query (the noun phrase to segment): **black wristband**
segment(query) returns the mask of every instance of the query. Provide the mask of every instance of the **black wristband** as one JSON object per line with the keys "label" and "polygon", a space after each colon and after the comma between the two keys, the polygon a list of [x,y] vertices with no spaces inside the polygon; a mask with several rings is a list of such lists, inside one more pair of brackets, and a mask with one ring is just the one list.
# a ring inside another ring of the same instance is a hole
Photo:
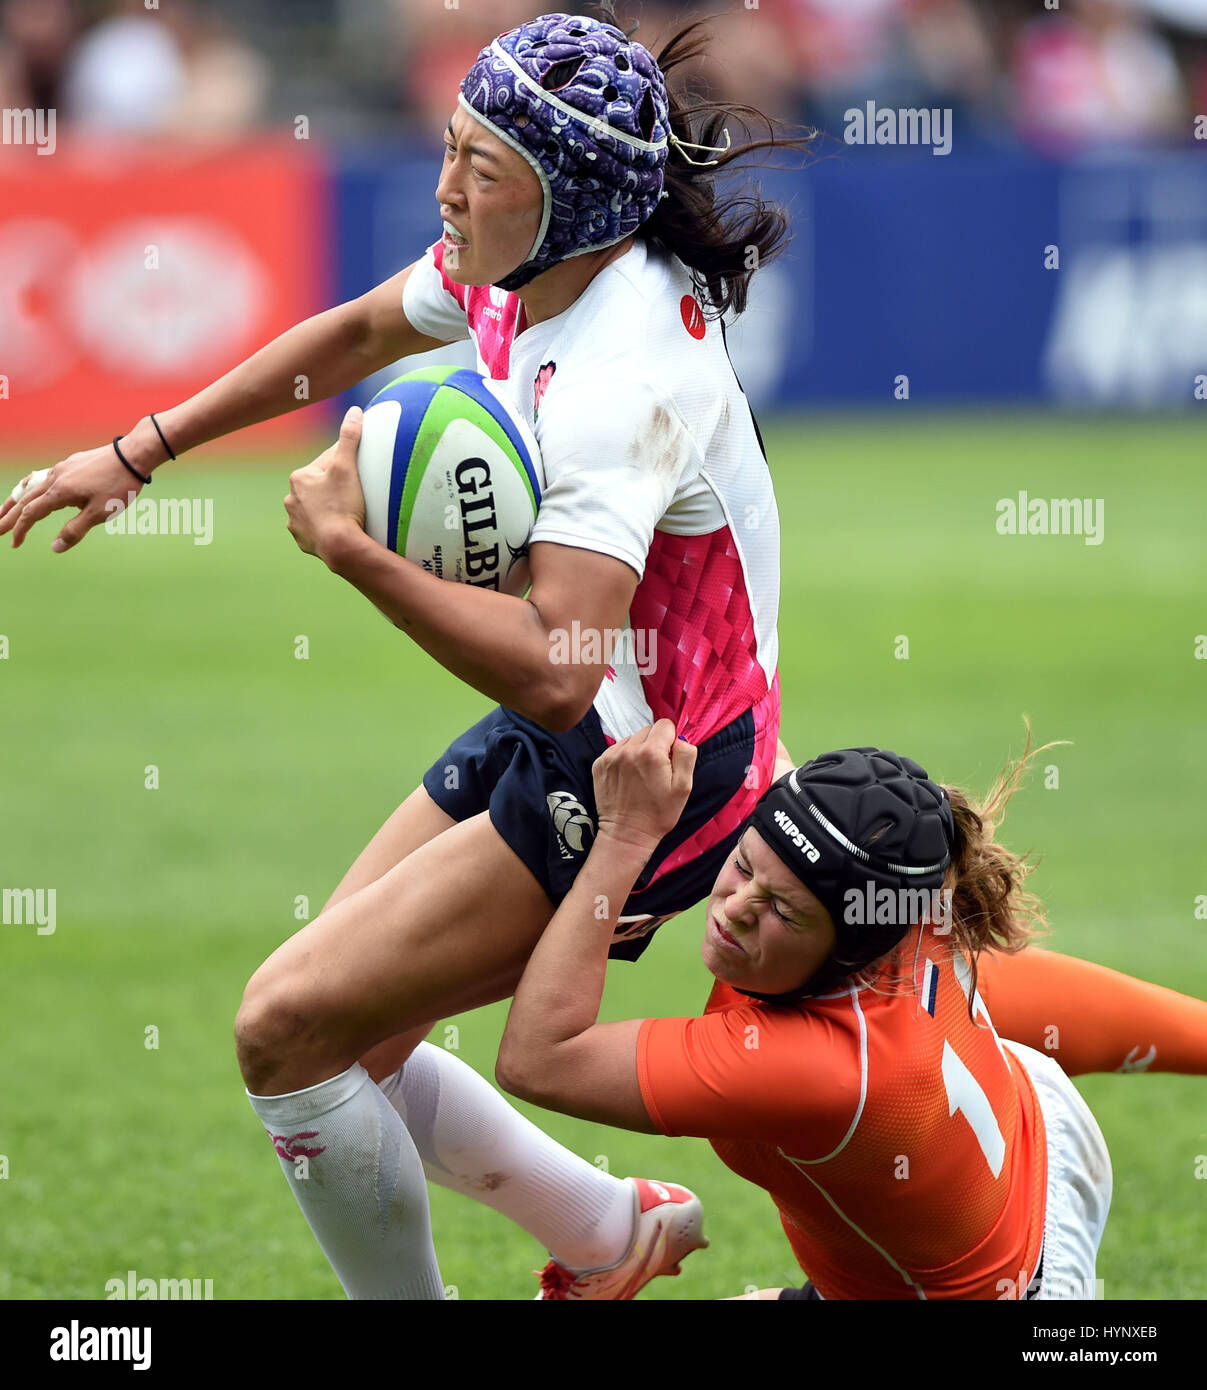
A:
{"label": "black wristband", "polygon": [[127,470],[141,482],[149,485],[152,481],[151,476],[143,474],[133,467],[121,452],[119,445],[119,441],[123,436],[116,436],[113,440],[113,446],[119,459]]}
{"label": "black wristband", "polygon": [[149,417],[154,427],[170,458],[175,461],[177,457],[166,439],[154,413],[151,413]]}

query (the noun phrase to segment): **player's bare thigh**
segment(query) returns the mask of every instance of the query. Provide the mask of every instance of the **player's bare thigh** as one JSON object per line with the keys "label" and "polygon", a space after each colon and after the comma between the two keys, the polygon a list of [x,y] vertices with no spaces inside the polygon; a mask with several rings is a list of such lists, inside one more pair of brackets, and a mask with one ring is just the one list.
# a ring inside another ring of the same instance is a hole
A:
{"label": "player's bare thigh", "polygon": [[324,912],[357,890],[375,881],[428,841],[458,823],[439,807],[421,784],[401,803],[382,825],[350,867],[325,904]]}
{"label": "player's bare thigh", "polygon": [[240,1063],[252,1094],[279,1094],[319,1084],[398,1034],[424,1029],[442,1017],[509,996],[554,908],[534,876],[500,837],[484,811],[437,834],[379,877],[340,900],[278,948],[249,981],[236,1024]]}
{"label": "player's bare thigh", "polygon": [[[359,889],[375,881],[422,845],[458,822],[436,804],[421,783],[389,816],[348,870],[323,907],[326,911]],[[359,1059],[374,1081],[379,1081],[397,1071],[430,1030],[430,1025],[425,1024],[387,1039],[367,1052]]]}

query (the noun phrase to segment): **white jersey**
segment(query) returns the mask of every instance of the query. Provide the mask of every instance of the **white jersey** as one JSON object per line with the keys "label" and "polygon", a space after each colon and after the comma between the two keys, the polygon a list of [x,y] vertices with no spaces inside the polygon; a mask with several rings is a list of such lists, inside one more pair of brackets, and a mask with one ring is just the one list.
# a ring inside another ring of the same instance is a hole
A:
{"label": "white jersey", "polygon": [[729,359],[720,322],[705,321],[684,262],[639,241],[598,273],[566,311],[529,327],[520,298],[493,286],[463,287],[443,274],[443,243],[435,243],[409,277],[402,296],[405,316],[420,333],[447,342],[474,337],[480,374],[504,384],[510,404],[533,426],[547,482],[531,538],[611,555],[629,565],[639,577],[626,628],[594,702],[605,734],[613,741],[667,716],[686,739],[698,744],[749,710],[754,713],[761,759],[772,764],[779,719],[778,659],[779,529],[775,498],[757,427]]}

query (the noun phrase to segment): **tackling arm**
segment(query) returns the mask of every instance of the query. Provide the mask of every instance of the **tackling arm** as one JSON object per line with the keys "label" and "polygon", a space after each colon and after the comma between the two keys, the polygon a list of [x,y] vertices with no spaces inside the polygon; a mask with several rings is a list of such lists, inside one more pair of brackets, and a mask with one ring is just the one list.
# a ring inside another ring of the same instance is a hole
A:
{"label": "tackling arm", "polygon": [[549,1109],[648,1134],[660,1132],[645,1107],[638,1078],[637,1049],[643,1019],[603,1024],[597,1021],[606,972],[608,951],[619,914],[639,874],[662,837],[676,824],[689,795],[697,750],[676,737],[672,721],[663,720],[611,746],[593,765],[599,828],[586,863],[534,949],[513,1000],[497,1062],[496,1079],[504,1090]]}

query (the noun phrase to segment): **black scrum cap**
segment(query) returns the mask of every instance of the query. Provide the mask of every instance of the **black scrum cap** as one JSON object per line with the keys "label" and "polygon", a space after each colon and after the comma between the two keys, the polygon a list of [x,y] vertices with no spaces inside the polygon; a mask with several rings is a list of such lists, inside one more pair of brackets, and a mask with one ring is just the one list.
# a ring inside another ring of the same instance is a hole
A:
{"label": "black scrum cap", "polygon": [[[869,746],[827,753],[780,777],[761,798],[748,822],[828,910],[836,931],[836,948],[804,987],[784,995],[748,995],[769,1002],[786,1002],[831,991],[848,976],[891,950],[922,915],[927,897],[942,886],[954,839],[954,821],[946,793],[911,759]],[[875,901],[887,887],[904,910],[869,916],[861,904]]]}

